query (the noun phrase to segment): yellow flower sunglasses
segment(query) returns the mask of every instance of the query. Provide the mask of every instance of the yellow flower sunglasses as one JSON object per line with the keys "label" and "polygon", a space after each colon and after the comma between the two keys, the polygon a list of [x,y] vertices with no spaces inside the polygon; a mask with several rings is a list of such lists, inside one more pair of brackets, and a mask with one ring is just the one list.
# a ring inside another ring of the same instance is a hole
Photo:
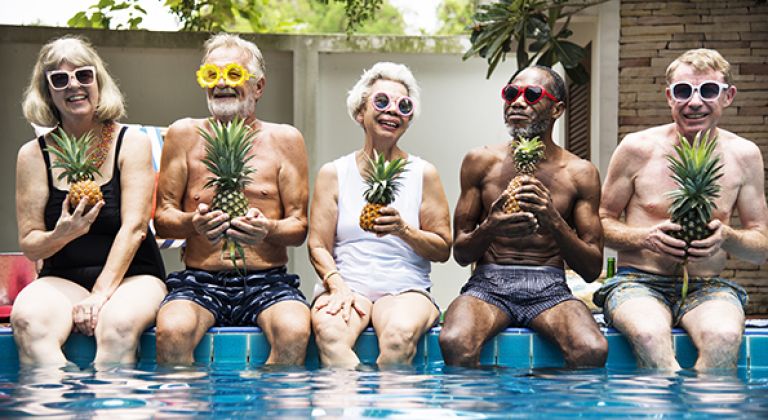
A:
{"label": "yellow flower sunglasses", "polygon": [[237,63],[230,63],[223,67],[210,63],[207,63],[200,66],[196,73],[198,84],[203,88],[211,88],[215,87],[219,80],[223,77],[226,85],[230,87],[235,87],[240,86],[250,79],[250,77],[255,75],[250,73],[241,65]]}

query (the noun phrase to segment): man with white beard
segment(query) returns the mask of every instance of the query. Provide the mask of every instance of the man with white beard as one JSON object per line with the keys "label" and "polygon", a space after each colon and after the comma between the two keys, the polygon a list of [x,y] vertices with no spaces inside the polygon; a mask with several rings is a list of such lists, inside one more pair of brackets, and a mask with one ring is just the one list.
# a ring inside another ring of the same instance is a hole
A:
{"label": "man with white beard", "polygon": [[[234,35],[220,34],[211,37],[205,44],[205,54],[197,76],[198,83],[206,90],[211,119],[181,119],[170,126],[164,142],[158,188],[155,224],[159,237],[187,239],[184,257],[186,269],[169,275],[166,281],[169,291],[157,317],[157,362],[167,364],[190,364],[194,362],[193,350],[211,326],[260,326],[272,347],[267,363],[282,364],[303,364],[310,332],[310,315],[308,303],[298,288],[299,277],[286,271],[287,247],[302,245],[307,233],[308,177],[307,155],[302,134],[293,126],[262,121],[256,118],[256,107],[265,87],[264,60],[257,46]],[[230,219],[225,212],[210,209],[215,190],[204,186],[211,174],[203,161],[206,155],[206,142],[200,130],[212,133],[211,123],[215,120],[225,124],[236,119],[244,121],[254,132],[248,165],[254,169],[244,191],[248,204],[247,215]],[[242,245],[245,266],[235,270],[228,254],[221,251],[224,238]]]}
{"label": "man with white beard", "polygon": [[[522,71],[502,90],[504,118],[511,137],[509,142],[482,147],[471,151],[465,156],[461,170],[461,191],[454,215],[454,257],[460,265],[476,264],[472,275],[448,309],[439,339],[446,365],[477,366],[483,344],[508,326],[530,327],[559,346],[568,367],[604,366],[607,354],[607,343],[586,306],[572,295],[566,283],[564,269],[565,264],[590,283],[601,273],[603,249],[602,230],[598,213],[600,194],[599,174],[593,164],[574,155],[555,144],[551,136],[554,123],[566,110],[566,93],[563,79],[548,67],[536,66]],[[518,201],[520,211],[507,213],[504,209],[509,193],[505,192],[510,180],[519,175],[512,158],[513,145],[520,138],[539,137],[545,148],[544,159],[539,163],[533,176],[524,176],[520,186],[510,192]]]}

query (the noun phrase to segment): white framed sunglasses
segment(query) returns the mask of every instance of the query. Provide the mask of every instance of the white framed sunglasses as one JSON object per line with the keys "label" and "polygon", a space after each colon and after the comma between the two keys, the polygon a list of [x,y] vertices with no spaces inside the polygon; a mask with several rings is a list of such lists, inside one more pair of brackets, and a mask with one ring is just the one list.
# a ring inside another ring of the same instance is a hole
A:
{"label": "white framed sunglasses", "polygon": [[74,77],[81,86],[88,86],[94,83],[96,79],[96,70],[94,66],[84,66],[74,69],[73,71],[61,70],[46,71],[46,77],[51,88],[55,90],[64,90],[69,86],[72,78]]}
{"label": "white framed sunglasses", "polygon": [[669,85],[670,92],[673,99],[679,102],[685,102],[690,100],[693,96],[695,92],[698,92],[700,98],[705,101],[714,101],[718,99],[723,91],[731,85],[713,80],[708,80],[696,85],[686,81],[677,82]]}

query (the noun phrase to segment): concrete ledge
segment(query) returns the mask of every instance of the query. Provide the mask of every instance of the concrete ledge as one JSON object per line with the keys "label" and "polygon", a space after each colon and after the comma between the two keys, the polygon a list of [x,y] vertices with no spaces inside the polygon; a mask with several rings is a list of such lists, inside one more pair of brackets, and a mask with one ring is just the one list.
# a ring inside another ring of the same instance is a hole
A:
{"label": "concrete ledge", "polygon": [[[263,365],[269,355],[270,347],[260,328],[237,327],[233,328],[212,328],[205,336],[195,351],[196,362],[203,365],[230,365],[246,367],[257,367]],[[481,354],[481,364],[517,368],[563,367],[563,358],[558,348],[527,328],[509,328],[485,344]],[[768,329],[758,328],[747,328],[741,345],[738,364],[739,368],[768,368]],[[608,368],[631,369],[637,366],[628,343],[621,334],[611,328],[602,328],[609,344]],[[438,341],[440,326],[432,329],[420,340],[413,365],[418,366],[442,364],[443,360]],[[64,352],[70,360],[80,365],[88,365],[95,355],[95,343],[93,338],[73,333],[64,346]],[[692,367],[697,357],[697,352],[690,339],[681,329],[674,329],[673,334],[675,351],[680,364],[685,368]],[[361,361],[366,364],[374,364],[378,354],[378,343],[373,328],[368,328],[357,341],[355,349]],[[10,365],[18,366],[18,358],[11,328],[0,328],[0,352],[3,356],[2,364],[5,369]],[[142,335],[139,350],[139,362],[151,364],[155,362],[155,330],[149,330]],[[308,349],[306,366],[311,369],[319,367],[318,351],[312,336]]]}

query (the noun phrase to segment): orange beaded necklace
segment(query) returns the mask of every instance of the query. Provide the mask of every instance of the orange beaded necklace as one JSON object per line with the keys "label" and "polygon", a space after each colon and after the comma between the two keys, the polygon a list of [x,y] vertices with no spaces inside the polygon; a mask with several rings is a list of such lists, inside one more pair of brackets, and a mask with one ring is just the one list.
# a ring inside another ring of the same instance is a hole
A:
{"label": "orange beaded necklace", "polygon": [[111,119],[104,122],[101,133],[101,137],[92,155],[91,160],[96,168],[100,168],[103,164],[109,152],[116,125]]}

